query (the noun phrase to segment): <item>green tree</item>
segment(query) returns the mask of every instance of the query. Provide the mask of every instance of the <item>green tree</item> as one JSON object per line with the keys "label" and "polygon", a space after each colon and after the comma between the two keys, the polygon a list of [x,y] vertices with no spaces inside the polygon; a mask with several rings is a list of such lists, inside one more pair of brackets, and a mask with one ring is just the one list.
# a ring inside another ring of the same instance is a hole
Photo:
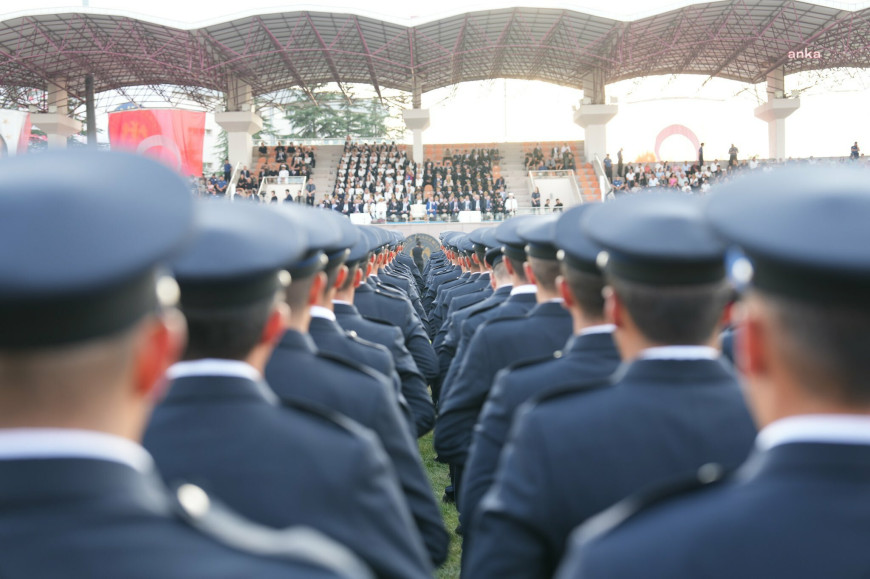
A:
{"label": "green tree", "polygon": [[353,138],[371,138],[386,137],[389,131],[386,122],[391,115],[390,109],[378,98],[359,98],[349,89],[344,91],[332,90],[320,85],[311,89],[318,104],[313,103],[307,94],[300,89],[290,90],[290,97],[285,106],[285,116],[292,126],[292,130],[288,138],[310,139],[314,138],[329,139],[343,138],[349,135]]}

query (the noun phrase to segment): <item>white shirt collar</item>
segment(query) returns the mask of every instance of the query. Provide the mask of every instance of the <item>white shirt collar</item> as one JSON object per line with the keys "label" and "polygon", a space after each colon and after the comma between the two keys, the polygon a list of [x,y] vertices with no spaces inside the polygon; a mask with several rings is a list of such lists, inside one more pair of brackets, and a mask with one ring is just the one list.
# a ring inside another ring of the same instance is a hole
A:
{"label": "white shirt collar", "polygon": [[705,346],[694,346],[680,345],[678,346],[665,346],[649,348],[644,350],[638,355],[637,359],[654,360],[701,360],[705,359],[714,360],[719,357],[719,351],[714,348]]}
{"label": "white shirt collar", "polygon": [[216,376],[239,377],[258,382],[263,380],[261,373],[251,365],[243,361],[207,358],[198,360],[178,362],[170,367],[166,373],[166,377],[169,381],[186,377],[197,376]]}
{"label": "white shirt collar", "polygon": [[789,443],[812,443],[857,444],[870,445],[870,416],[864,415],[830,414],[792,416],[775,421],[762,429],[757,436],[756,443],[757,447],[762,450],[768,450],[776,446]]}
{"label": "white shirt collar", "polygon": [[597,334],[613,333],[617,327],[613,324],[601,324],[585,327],[576,335],[580,336]]}
{"label": "white shirt collar", "polygon": [[524,294],[535,294],[537,291],[537,287],[533,284],[525,284],[513,288],[510,293],[511,296],[515,295]]}
{"label": "white shirt collar", "polygon": [[336,317],[333,311],[328,309],[321,306],[310,306],[310,314],[312,318],[322,318],[327,319],[332,321],[336,321]]}
{"label": "white shirt collar", "polygon": [[352,303],[347,301],[341,300],[333,300],[333,303],[336,304],[345,305],[349,305],[347,306],[353,305]]}
{"label": "white shirt collar", "polygon": [[126,438],[101,432],[77,429],[51,428],[16,428],[14,429],[0,429],[0,460],[45,459],[70,458],[103,460],[127,465],[140,472],[145,473],[152,471],[154,466],[153,459],[142,446]]}

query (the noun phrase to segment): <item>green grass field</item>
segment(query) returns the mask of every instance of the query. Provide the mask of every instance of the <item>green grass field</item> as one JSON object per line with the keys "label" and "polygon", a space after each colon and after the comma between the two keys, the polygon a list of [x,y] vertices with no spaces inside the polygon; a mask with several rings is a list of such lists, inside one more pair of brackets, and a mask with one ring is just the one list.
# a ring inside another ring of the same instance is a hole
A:
{"label": "green grass field", "polygon": [[450,535],[450,549],[448,559],[442,567],[437,571],[435,576],[439,579],[457,579],[460,575],[460,563],[462,543],[461,538],[453,532],[458,524],[458,514],[453,504],[445,503],[441,501],[444,489],[449,483],[448,466],[435,461],[435,452],[432,446],[432,433],[418,439],[419,450],[433,491],[440,506],[445,525]]}

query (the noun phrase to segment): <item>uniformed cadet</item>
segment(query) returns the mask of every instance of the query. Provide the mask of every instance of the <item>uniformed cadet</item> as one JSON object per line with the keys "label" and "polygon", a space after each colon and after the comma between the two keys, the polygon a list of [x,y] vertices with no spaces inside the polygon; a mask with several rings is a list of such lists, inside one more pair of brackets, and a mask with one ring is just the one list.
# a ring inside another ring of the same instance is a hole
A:
{"label": "uniformed cadet", "polygon": [[[268,362],[265,373],[267,381],[280,398],[290,401],[309,401],[326,406],[351,418],[375,432],[394,465],[404,494],[433,564],[440,565],[447,556],[447,539],[440,513],[433,499],[412,433],[413,416],[408,408],[407,423],[399,406],[399,394],[384,376],[357,362],[319,351],[307,333],[310,320],[310,306],[318,302],[326,276],[322,271],[321,251],[315,251],[296,263],[287,263],[286,267],[295,281],[286,289],[286,298],[291,308],[290,322]],[[294,229],[305,231],[311,243],[321,247],[341,245],[341,228],[328,227],[333,214],[317,210],[307,210],[297,205],[280,209]],[[349,254],[345,249],[340,251],[343,259]]]}
{"label": "uniformed cadet", "polygon": [[313,531],[299,527],[277,532],[246,522],[227,511],[201,489],[181,479],[172,495],[156,475],[152,458],[138,443],[167,367],[176,360],[185,336],[183,318],[172,308],[174,283],[159,276],[162,264],[188,240],[192,227],[192,201],[185,181],[157,162],[125,154],[63,151],[0,161],[0,236],[6,249],[0,256],[0,542],[2,577],[129,578],[324,578],[369,576],[359,561],[344,548]]}
{"label": "uniformed cadet", "polygon": [[650,194],[622,198],[591,208],[583,217],[580,227],[607,252],[600,255],[609,288],[604,311],[616,327],[614,337],[626,365],[616,373],[612,387],[592,388],[587,384],[547,393],[517,417],[508,444],[503,451],[495,481],[482,501],[472,525],[472,538],[466,565],[470,577],[550,577],[555,570],[573,528],[601,510],[648,485],[656,484],[713,462],[729,466],[739,465],[749,453],[756,432],[736,379],[715,348],[720,319],[731,292],[724,274],[724,246],[703,221],[700,199],[682,195]]}
{"label": "uniformed cadet", "polygon": [[[870,540],[870,431],[867,342],[870,325],[870,256],[867,252],[870,236],[865,217],[870,213],[870,193],[865,174],[842,169],[805,168],[736,181],[710,199],[706,215],[720,236],[742,248],[748,258],[736,262],[731,271],[739,281],[751,280],[751,288],[744,298],[737,353],[747,397],[760,430],[752,458],[733,476],[714,484],[709,471],[687,483],[621,504],[622,513],[608,512],[578,536],[559,577],[674,577],[857,578],[867,576],[866,546]],[[612,533],[601,534],[626,518]],[[583,536],[592,541],[579,549]]]}
{"label": "uniformed cadet", "polygon": [[[621,360],[612,336],[615,326],[604,322],[603,279],[595,261],[601,249],[585,235],[580,225],[580,217],[592,205],[578,205],[565,212],[556,223],[555,243],[561,252],[561,277],[558,281],[559,290],[573,321],[573,335],[562,350],[535,360],[512,365],[498,374],[476,425],[466,464],[461,499],[462,507],[461,520],[467,530],[480,501],[494,480],[499,457],[507,439],[516,410],[526,401],[545,392],[586,384],[598,388],[617,368]],[[464,534],[464,546],[470,545],[471,532]]]}
{"label": "uniformed cadet", "polygon": [[189,247],[173,263],[172,268],[181,289],[181,308],[188,322],[189,338],[183,359],[168,370],[169,390],[156,409],[145,434],[145,445],[154,456],[164,481],[193,480],[254,521],[277,528],[306,523],[350,548],[370,565],[378,577],[426,577],[432,569],[397,479],[395,469],[372,432],[332,410],[307,402],[278,400],[261,375],[275,343],[283,334],[286,309],[279,281],[288,282],[283,266],[302,257],[307,249],[304,236],[285,216],[259,205],[212,202],[199,205],[199,231]]}
{"label": "uniformed cadet", "polygon": [[507,271],[501,246],[488,250],[484,258],[491,269],[491,280],[494,290],[490,296],[450,315],[446,323],[447,329],[438,351],[442,383],[449,371],[451,363],[455,358],[462,327],[465,321],[475,314],[489,310],[496,307],[508,299],[513,288],[512,278]]}
{"label": "uniformed cadet", "polygon": [[[556,258],[555,233],[557,217],[552,215],[528,220],[521,224],[517,232],[526,245],[527,260],[524,265],[526,277],[535,284],[537,304],[525,315],[494,318],[482,324],[472,338],[447,396],[442,401],[436,426],[434,443],[440,457],[464,469],[475,425],[497,373],[512,364],[549,355],[563,347],[571,333],[571,316],[564,307],[556,286],[556,279],[559,274],[559,263]],[[462,500],[457,502],[461,514],[466,511]],[[465,485],[462,475],[460,489]]]}
{"label": "uniformed cadet", "polygon": [[492,278],[493,270],[492,264],[485,259],[487,251],[498,248],[500,254],[501,245],[496,241],[493,227],[477,229],[469,234],[474,250],[474,255],[480,263],[481,273],[476,281],[456,289],[446,305],[447,309],[443,316],[442,324],[433,341],[433,346],[437,352],[451,330],[453,315],[460,310],[481,302],[491,296],[494,290],[495,283]]}
{"label": "uniformed cadet", "polygon": [[[432,429],[434,422],[434,406],[423,377],[419,371],[413,358],[405,346],[401,331],[398,327],[383,321],[368,320],[362,316],[353,304],[353,299],[356,286],[360,285],[366,272],[370,242],[366,235],[361,235],[352,249],[344,271],[338,280],[330,306],[337,324],[346,331],[360,338],[387,348],[398,371],[402,384],[402,391],[411,408],[417,410],[420,420],[414,423],[414,432],[417,437],[423,436]],[[348,226],[354,226],[347,221]]]}
{"label": "uniformed cadet", "polygon": [[[378,287],[375,281],[370,277],[356,289],[354,303],[363,316],[372,319],[388,322],[400,328],[403,334],[406,348],[411,352],[418,369],[427,380],[431,380],[437,369],[437,359],[428,335],[419,317],[407,297],[400,294],[389,293]],[[378,262],[384,252],[385,241],[381,240],[373,252],[372,272],[374,272]]]}
{"label": "uniformed cadet", "polygon": [[462,233],[449,231],[441,233],[442,249],[445,259],[443,263],[439,261],[434,262],[430,259],[429,265],[430,267],[426,281],[426,292],[422,299],[423,306],[427,311],[431,309],[432,305],[437,297],[437,293],[439,286],[443,283],[454,279],[460,276],[462,272],[454,262],[453,252],[448,244],[454,236]]}
{"label": "uniformed cadet", "polygon": [[443,383],[441,395],[441,403],[448,396],[461,367],[469,344],[477,329],[486,321],[501,318],[524,315],[536,305],[536,296],[537,286],[529,281],[525,269],[526,258],[525,249],[526,242],[518,235],[518,229],[525,221],[536,219],[530,215],[511,218],[495,228],[495,239],[502,244],[503,262],[506,272],[510,276],[512,288],[507,299],[489,308],[479,308],[465,319],[461,324],[458,343],[455,354]]}
{"label": "uniformed cadet", "polygon": [[[407,416],[414,432],[421,427],[431,428],[434,421],[434,410],[430,401],[426,407],[429,398],[425,385],[419,376],[400,375],[392,355],[386,348],[345,331],[337,323],[332,307],[332,300],[337,284],[343,283],[346,271],[344,264],[349,248],[357,241],[359,234],[355,226],[344,216],[335,212],[318,212],[304,211],[309,218],[301,221],[302,230],[307,233],[308,244],[311,249],[323,251],[327,259],[323,271],[297,277],[299,289],[290,289],[290,294],[304,296],[311,300],[310,304],[294,308],[298,311],[307,309],[310,313],[307,331],[319,351],[347,360],[354,360],[390,378],[398,391],[400,404],[411,411]],[[339,232],[335,238],[331,232]]]}
{"label": "uniformed cadet", "polygon": [[387,249],[384,253],[385,258],[374,278],[375,283],[399,290],[402,294],[409,298],[425,327],[428,323],[428,317],[422,306],[416,283],[410,273],[401,271],[395,262],[396,256],[399,250],[399,239],[390,231],[379,229],[388,241]]}
{"label": "uniformed cadet", "polygon": [[[460,257],[468,275],[464,274],[455,280],[442,285],[430,316],[431,324],[437,330],[441,328],[451,306],[458,297],[480,291],[490,286],[488,275],[481,275],[487,270],[483,258],[486,248],[480,243],[483,231],[479,229],[471,232],[461,240]],[[478,257],[475,247],[479,250],[481,256]],[[436,331],[436,336],[440,332]]]}

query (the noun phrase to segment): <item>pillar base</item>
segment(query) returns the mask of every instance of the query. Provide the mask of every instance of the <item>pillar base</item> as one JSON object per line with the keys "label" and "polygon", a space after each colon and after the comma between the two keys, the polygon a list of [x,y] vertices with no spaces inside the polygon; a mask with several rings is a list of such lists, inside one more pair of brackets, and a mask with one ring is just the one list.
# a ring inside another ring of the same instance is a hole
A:
{"label": "pillar base", "polygon": [[422,134],[424,130],[430,126],[430,114],[428,109],[405,109],[403,112],[403,117],[407,128],[413,132],[413,160],[418,163],[424,163]]}
{"label": "pillar base", "polygon": [[65,148],[67,144],[67,138],[82,131],[82,122],[59,113],[38,113],[31,115],[31,122],[47,134],[47,143],[50,148]]}
{"label": "pillar base", "polygon": [[769,145],[769,158],[774,159],[785,159],[785,119],[800,108],[800,99],[777,99],[775,98],[760,106],[755,109],[754,114],[756,117],[768,123]]}
{"label": "pillar base", "polygon": [[229,111],[215,114],[215,122],[228,133],[228,151],[230,163],[234,166],[239,162],[250,167],[252,157],[253,135],[261,130],[263,126],[262,118],[253,111]]}
{"label": "pillar base", "polygon": [[584,104],[578,107],[574,114],[574,122],[585,129],[584,146],[586,162],[591,162],[596,154],[603,160],[606,154],[606,124],[618,113],[618,105]]}

